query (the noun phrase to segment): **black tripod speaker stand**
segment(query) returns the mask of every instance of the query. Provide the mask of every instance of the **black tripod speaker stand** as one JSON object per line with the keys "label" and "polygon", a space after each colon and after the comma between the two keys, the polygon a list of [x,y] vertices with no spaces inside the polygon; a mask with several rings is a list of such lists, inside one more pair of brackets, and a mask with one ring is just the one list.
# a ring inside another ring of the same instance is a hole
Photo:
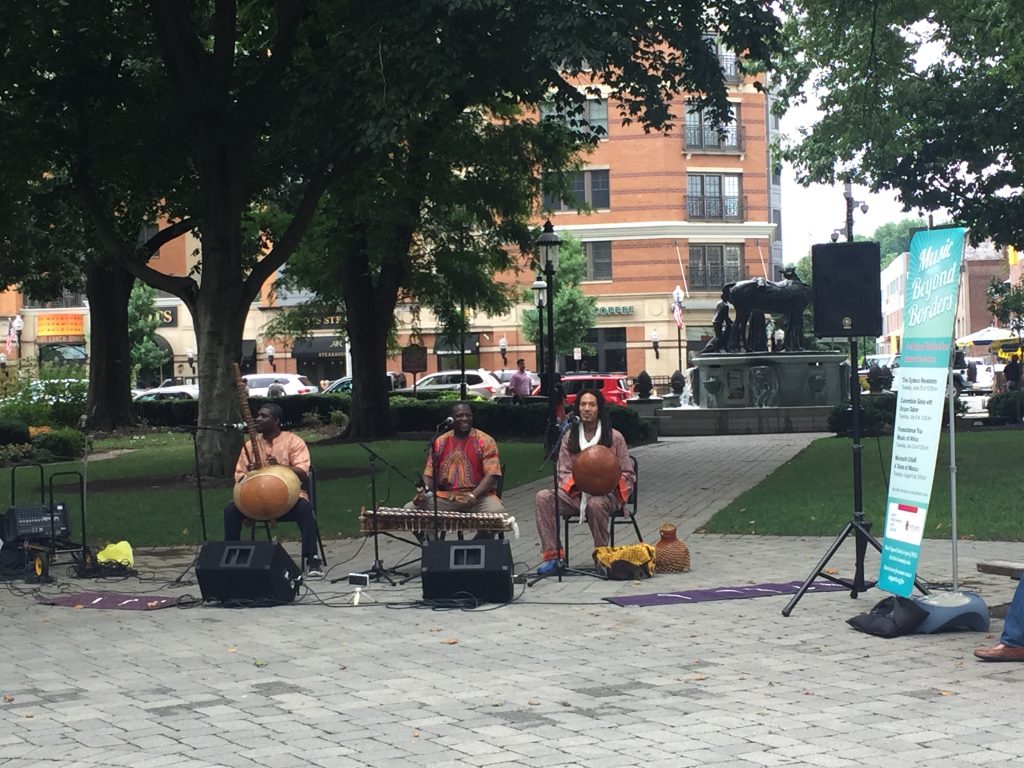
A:
{"label": "black tripod speaker stand", "polygon": [[[203,427],[197,426],[184,426],[177,428],[182,431],[188,431],[192,438],[194,450],[194,470],[195,474],[199,514],[202,538],[204,544],[208,541],[204,501],[197,437],[200,430],[224,431],[225,427]],[[198,551],[189,566],[175,579],[173,583],[181,583],[188,572],[194,568],[200,555]]]}
{"label": "black tripod speaker stand", "polygon": [[579,429],[579,416],[572,415],[567,417],[559,434],[545,460],[551,462],[552,470],[552,487],[554,499],[555,544],[556,550],[559,554],[556,569],[549,574],[537,575],[531,580],[527,582],[527,586],[532,586],[544,579],[555,575],[560,583],[564,575],[581,575],[604,579],[602,575],[596,572],[586,571],[570,568],[561,554],[562,550],[561,530],[562,526],[560,490],[558,480],[558,455],[560,451],[563,439],[570,428],[575,423]]}
{"label": "black tripod speaker stand", "polygon": [[[871,523],[865,519],[863,508],[861,456],[862,452],[860,424],[861,411],[860,384],[857,365],[858,355],[857,338],[849,338],[851,354],[850,388],[852,416],[851,431],[852,435],[854,511],[852,517],[782,611],[783,616],[788,616],[816,578],[820,577],[850,589],[850,598],[857,598],[859,594],[874,586],[875,581],[867,582],[864,577],[865,555],[869,543],[880,553],[883,547],[870,533]],[[855,569],[853,580],[841,579],[825,572],[825,567],[851,533],[855,536]],[[929,594],[924,585],[915,577],[915,585],[924,594]]]}

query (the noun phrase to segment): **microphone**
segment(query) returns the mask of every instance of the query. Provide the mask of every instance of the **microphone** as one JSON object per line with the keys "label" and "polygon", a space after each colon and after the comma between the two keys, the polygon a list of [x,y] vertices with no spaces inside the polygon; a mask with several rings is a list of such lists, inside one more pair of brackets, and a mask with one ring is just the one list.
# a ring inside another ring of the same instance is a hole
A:
{"label": "microphone", "polygon": [[437,426],[437,431],[444,431],[452,427],[455,423],[453,417],[449,416],[441,423]]}
{"label": "microphone", "polygon": [[242,422],[238,423],[223,423],[219,426],[223,429],[230,431],[234,430],[237,431],[246,431],[248,427],[247,423]]}

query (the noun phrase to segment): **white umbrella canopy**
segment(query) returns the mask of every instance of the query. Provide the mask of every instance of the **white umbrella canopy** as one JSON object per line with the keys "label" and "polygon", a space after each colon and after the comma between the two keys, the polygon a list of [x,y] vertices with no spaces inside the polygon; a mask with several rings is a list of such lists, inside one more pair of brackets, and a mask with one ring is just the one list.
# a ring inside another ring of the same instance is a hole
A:
{"label": "white umbrella canopy", "polygon": [[994,341],[1014,338],[1014,333],[1008,329],[991,326],[956,339],[957,346],[967,346],[974,345],[983,346],[991,344]]}

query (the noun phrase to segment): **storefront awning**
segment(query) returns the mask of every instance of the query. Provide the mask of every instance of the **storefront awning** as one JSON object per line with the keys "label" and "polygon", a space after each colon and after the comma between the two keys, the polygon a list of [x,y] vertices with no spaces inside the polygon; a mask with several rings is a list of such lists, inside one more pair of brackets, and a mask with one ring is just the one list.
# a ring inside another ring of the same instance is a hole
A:
{"label": "storefront awning", "polygon": [[320,358],[345,357],[346,342],[334,336],[314,336],[301,339],[296,339],[292,347],[291,353],[293,357]]}

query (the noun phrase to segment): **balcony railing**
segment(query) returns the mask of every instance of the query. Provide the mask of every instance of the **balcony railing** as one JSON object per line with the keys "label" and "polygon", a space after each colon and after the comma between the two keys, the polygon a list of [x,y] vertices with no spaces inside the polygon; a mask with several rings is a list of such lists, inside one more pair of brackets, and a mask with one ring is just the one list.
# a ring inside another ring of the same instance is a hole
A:
{"label": "balcony railing", "polygon": [[719,53],[719,59],[725,79],[731,81],[738,81],[741,76],[738,63],[739,59],[735,54]]}
{"label": "balcony railing", "polygon": [[690,125],[685,128],[685,149],[690,152],[721,153],[737,153],[742,151],[743,137],[742,129],[737,124],[733,123],[722,128],[706,125]]}
{"label": "balcony railing", "polygon": [[738,196],[700,196],[686,195],[686,207],[688,220],[711,220],[732,221],[743,220],[745,208],[745,198]]}
{"label": "balcony railing", "polygon": [[737,282],[743,278],[743,271],[741,265],[726,265],[716,264],[700,266],[691,263],[689,272],[690,276],[690,287],[697,289],[709,289],[718,290],[728,283]]}

